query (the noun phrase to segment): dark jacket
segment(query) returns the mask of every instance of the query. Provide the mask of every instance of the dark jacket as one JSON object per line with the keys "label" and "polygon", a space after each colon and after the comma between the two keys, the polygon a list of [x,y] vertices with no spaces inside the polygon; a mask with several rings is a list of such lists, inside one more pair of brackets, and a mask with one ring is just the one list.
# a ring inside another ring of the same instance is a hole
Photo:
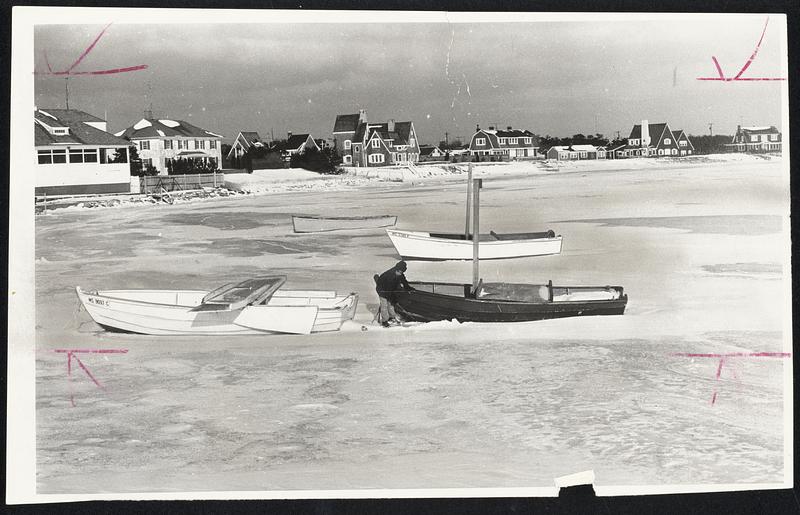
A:
{"label": "dark jacket", "polygon": [[397,270],[393,267],[380,275],[376,280],[376,291],[379,296],[391,299],[395,298],[393,293],[401,289],[409,289],[410,286],[403,274],[398,275],[394,272]]}

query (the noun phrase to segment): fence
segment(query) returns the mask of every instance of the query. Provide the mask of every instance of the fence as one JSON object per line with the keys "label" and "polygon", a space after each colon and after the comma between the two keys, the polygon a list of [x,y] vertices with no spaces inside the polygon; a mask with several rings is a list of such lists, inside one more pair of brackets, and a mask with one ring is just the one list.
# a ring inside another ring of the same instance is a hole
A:
{"label": "fence", "polygon": [[160,193],[164,191],[177,191],[201,189],[205,187],[215,187],[224,185],[224,175],[220,173],[215,173],[211,174],[176,175],[154,176],[144,176],[140,177],[140,193],[147,194]]}

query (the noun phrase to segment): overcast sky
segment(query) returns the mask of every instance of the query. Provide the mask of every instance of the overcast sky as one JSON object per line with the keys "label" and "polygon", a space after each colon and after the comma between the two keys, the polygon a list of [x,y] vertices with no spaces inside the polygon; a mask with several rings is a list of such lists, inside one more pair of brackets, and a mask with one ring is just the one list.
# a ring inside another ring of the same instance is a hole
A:
{"label": "overcast sky", "polygon": [[[137,122],[151,103],[155,117],[181,119],[233,139],[240,130],[258,131],[263,138],[285,137],[287,130],[330,139],[336,115],[366,110],[371,122],[412,120],[423,143],[438,143],[444,136],[469,138],[477,124],[528,129],[535,133],[565,136],[577,133],[627,136],[632,125],[644,119],[687,130],[691,134],[708,134],[711,122],[715,134],[733,134],[737,125],[781,125],[781,82],[708,82],[695,78],[717,75],[711,56],[716,56],[726,75],[735,75],[753,51],[767,17],[761,15],[729,17],[718,15],[683,20],[598,22],[363,24],[226,24],[156,25],[115,23],[74,71],[88,71],[147,64],[147,70],[112,75],[72,77],[69,81],[69,107],[108,117],[110,131],[117,131]],[[47,71],[44,54],[54,70],[67,69],[101,32],[103,25],[47,25],[35,27],[35,71]],[[782,67],[782,26],[778,17],[771,19],[758,56],[745,76],[780,76]],[[64,78],[36,75],[35,101],[38,108],[64,108]]]}

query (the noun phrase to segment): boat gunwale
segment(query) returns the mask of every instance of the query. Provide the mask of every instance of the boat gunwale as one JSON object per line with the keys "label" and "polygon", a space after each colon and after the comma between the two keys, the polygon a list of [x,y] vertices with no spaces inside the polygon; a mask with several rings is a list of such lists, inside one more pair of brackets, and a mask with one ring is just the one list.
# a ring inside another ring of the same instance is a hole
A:
{"label": "boat gunwale", "polygon": [[[431,232],[415,231],[409,231],[393,229],[385,229],[390,238],[397,236],[389,233],[398,233],[404,235],[398,237],[441,243],[450,243],[462,246],[470,246],[474,244],[474,240],[451,238],[447,238],[436,236],[431,236]],[[538,242],[563,241],[562,234],[551,237],[511,239],[491,239],[479,240],[480,246],[499,246],[507,244],[518,244],[521,242]],[[531,233],[497,233],[506,236],[510,236],[530,234]],[[481,236],[491,236],[491,233],[482,233]],[[449,233],[455,235],[459,235],[462,233]],[[434,234],[445,234],[443,233],[432,233]]]}
{"label": "boat gunwale", "polygon": [[[613,299],[579,300],[573,301],[559,301],[551,300],[537,303],[521,300],[495,299],[484,299],[452,295],[421,290],[412,287],[412,290],[405,290],[397,293],[416,293],[428,296],[451,298],[471,302],[477,302],[483,304],[500,304],[523,305],[535,306],[552,305],[560,305],[593,304],[597,303],[604,304],[618,303],[623,302],[627,303],[628,295],[624,291],[624,287],[620,286],[579,286],[573,287],[557,286],[555,285],[551,288],[567,288],[579,290],[583,290],[600,288],[612,288],[620,293],[620,297]],[[457,286],[466,287],[471,285],[463,283],[436,283],[415,281],[410,284],[434,284],[446,286]],[[548,286],[547,284],[536,286]]]}

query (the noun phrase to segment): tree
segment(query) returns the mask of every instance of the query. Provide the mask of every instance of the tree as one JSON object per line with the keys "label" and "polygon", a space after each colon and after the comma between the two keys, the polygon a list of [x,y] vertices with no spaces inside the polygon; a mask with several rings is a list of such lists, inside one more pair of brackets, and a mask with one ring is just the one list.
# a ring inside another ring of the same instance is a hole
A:
{"label": "tree", "polygon": [[311,147],[302,152],[292,155],[290,162],[291,167],[296,168],[303,168],[311,171],[328,174],[336,173],[337,167],[334,161],[333,157],[327,149],[321,151],[316,149],[315,147]]}
{"label": "tree", "polygon": [[696,154],[709,154],[726,152],[727,148],[723,145],[732,143],[733,136],[729,135],[707,135],[693,136],[688,136],[694,147]]}

